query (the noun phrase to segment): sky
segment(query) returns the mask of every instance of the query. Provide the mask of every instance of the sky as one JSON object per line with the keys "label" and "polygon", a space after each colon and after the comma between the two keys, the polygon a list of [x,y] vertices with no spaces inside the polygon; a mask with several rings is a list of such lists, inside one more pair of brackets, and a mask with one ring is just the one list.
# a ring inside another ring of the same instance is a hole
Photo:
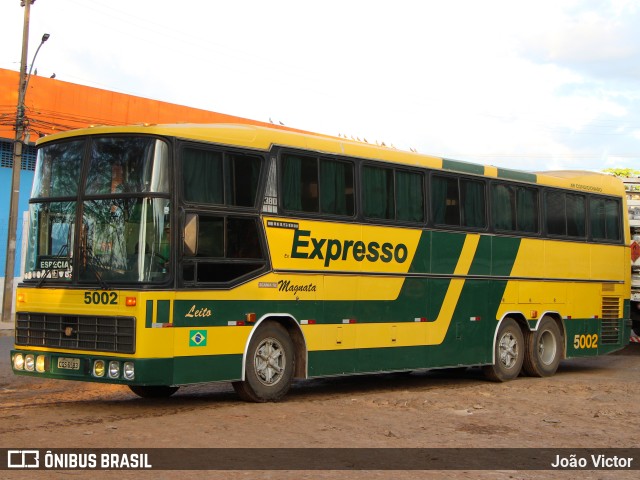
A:
{"label": "sky", "polygon": [[[258,120],[331,135],[343,135],[448,158],[531,171],[570,169],[640,168],[640,27],[640,0],[232,0],[37,0],[31,7],[29,64],[44,32],[51,35],[34,62],[39,74],[65,81]],[[3,0],[0,6],[0,68],[19,70],[24,12],[19,0]]]}

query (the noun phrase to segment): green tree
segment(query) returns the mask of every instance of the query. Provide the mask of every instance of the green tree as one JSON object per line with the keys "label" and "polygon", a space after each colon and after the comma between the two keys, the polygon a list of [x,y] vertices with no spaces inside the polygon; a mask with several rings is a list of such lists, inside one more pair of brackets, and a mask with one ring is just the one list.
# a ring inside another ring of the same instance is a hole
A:
{"label": "green tree", "polygon": [[629,168],[609,168],[602,170],[604,173],[608,173],[613,175],[617,177],[635,177],[640,176],[640,170]]}

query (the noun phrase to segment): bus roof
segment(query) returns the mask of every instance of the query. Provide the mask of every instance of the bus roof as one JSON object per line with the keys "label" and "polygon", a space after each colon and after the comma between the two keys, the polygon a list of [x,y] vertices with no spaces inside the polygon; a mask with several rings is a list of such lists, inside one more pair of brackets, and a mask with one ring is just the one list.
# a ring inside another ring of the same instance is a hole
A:
{"label": "bus roof", "polygon": [[314,151],[334,155],[342,155],[428,168],[439,169],[475,175],[512,180],[555,187],[566,188],[582,191],[624,196],[624,188],[622,182],[614,176],[588,171],[558,171],[528,172],[472,163],[400,150],[390,147],[326,135],[300,131],[242,124],[182,124],[148,124],[117,126],[98,126],[63,132],[41,138],[37,143],[38,146],[60,139],[91,135],[104,135],[122,133],[159,135],[266,151],[275,145]]}

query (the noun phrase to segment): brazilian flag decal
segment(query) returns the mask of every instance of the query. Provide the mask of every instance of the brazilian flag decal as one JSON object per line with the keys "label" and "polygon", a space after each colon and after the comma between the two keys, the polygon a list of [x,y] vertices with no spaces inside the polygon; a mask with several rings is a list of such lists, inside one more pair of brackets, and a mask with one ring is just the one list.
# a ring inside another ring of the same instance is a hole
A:
{"label": "brazilian flag decal", "polygon": [[207,330],[190,330],[189,337],[189,347],[201,347],[206,346],[207,342]]}

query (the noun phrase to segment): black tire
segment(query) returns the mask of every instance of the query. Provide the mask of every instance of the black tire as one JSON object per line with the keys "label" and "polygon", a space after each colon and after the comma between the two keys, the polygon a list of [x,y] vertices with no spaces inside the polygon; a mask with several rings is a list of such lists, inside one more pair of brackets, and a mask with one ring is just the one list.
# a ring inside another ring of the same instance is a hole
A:
{"label": "black tire", "polygon": [[636,336],[640,336],[640,320],[636,320],[632,322],[632,329]]}
{"label": "black tire", "polygon": [[640,336],[640,305],[636,302],[631,302],[630,313],[631,318],[632,322],[632,328],[636,335]]}
{"label": "black tire", "polygon": [[145,386],[129,385],[130,390],[134,393],[140,397],[145,398],[167,398],[174,394],[180,387],[164,386]]}
{"label": "black tire", "polygon": [[537,330],[533,332],[528,332],[526,338],[525,353],[523,365],[524,370],[529,376],[536,377],[546,377],[554,375],[558,367],[563,355],[563,337],[557,324],[552,318],[544,316],[541,320]]}
{"label": "black tire", "polygon": [[245,361],[245,380],[232,383],[234,390],[244,401],[261,402],[274,402],[279,400],[289,391],[293,377],[295,363],[293,343],[286,329],[280,324],[273,322],[267,322],[259,327],[251,339],[247,353],[247,357]]}
{"label": "black tire", "polygon": [[524,356],[524,338],[521,330],[516,321],[511,318],[505,318],[501,323],[497,333],[494,351],[495,363],[484,367],[483,370],[486,377],[491,381],[502,382],[508,381],[517,378],[522,368]]}

